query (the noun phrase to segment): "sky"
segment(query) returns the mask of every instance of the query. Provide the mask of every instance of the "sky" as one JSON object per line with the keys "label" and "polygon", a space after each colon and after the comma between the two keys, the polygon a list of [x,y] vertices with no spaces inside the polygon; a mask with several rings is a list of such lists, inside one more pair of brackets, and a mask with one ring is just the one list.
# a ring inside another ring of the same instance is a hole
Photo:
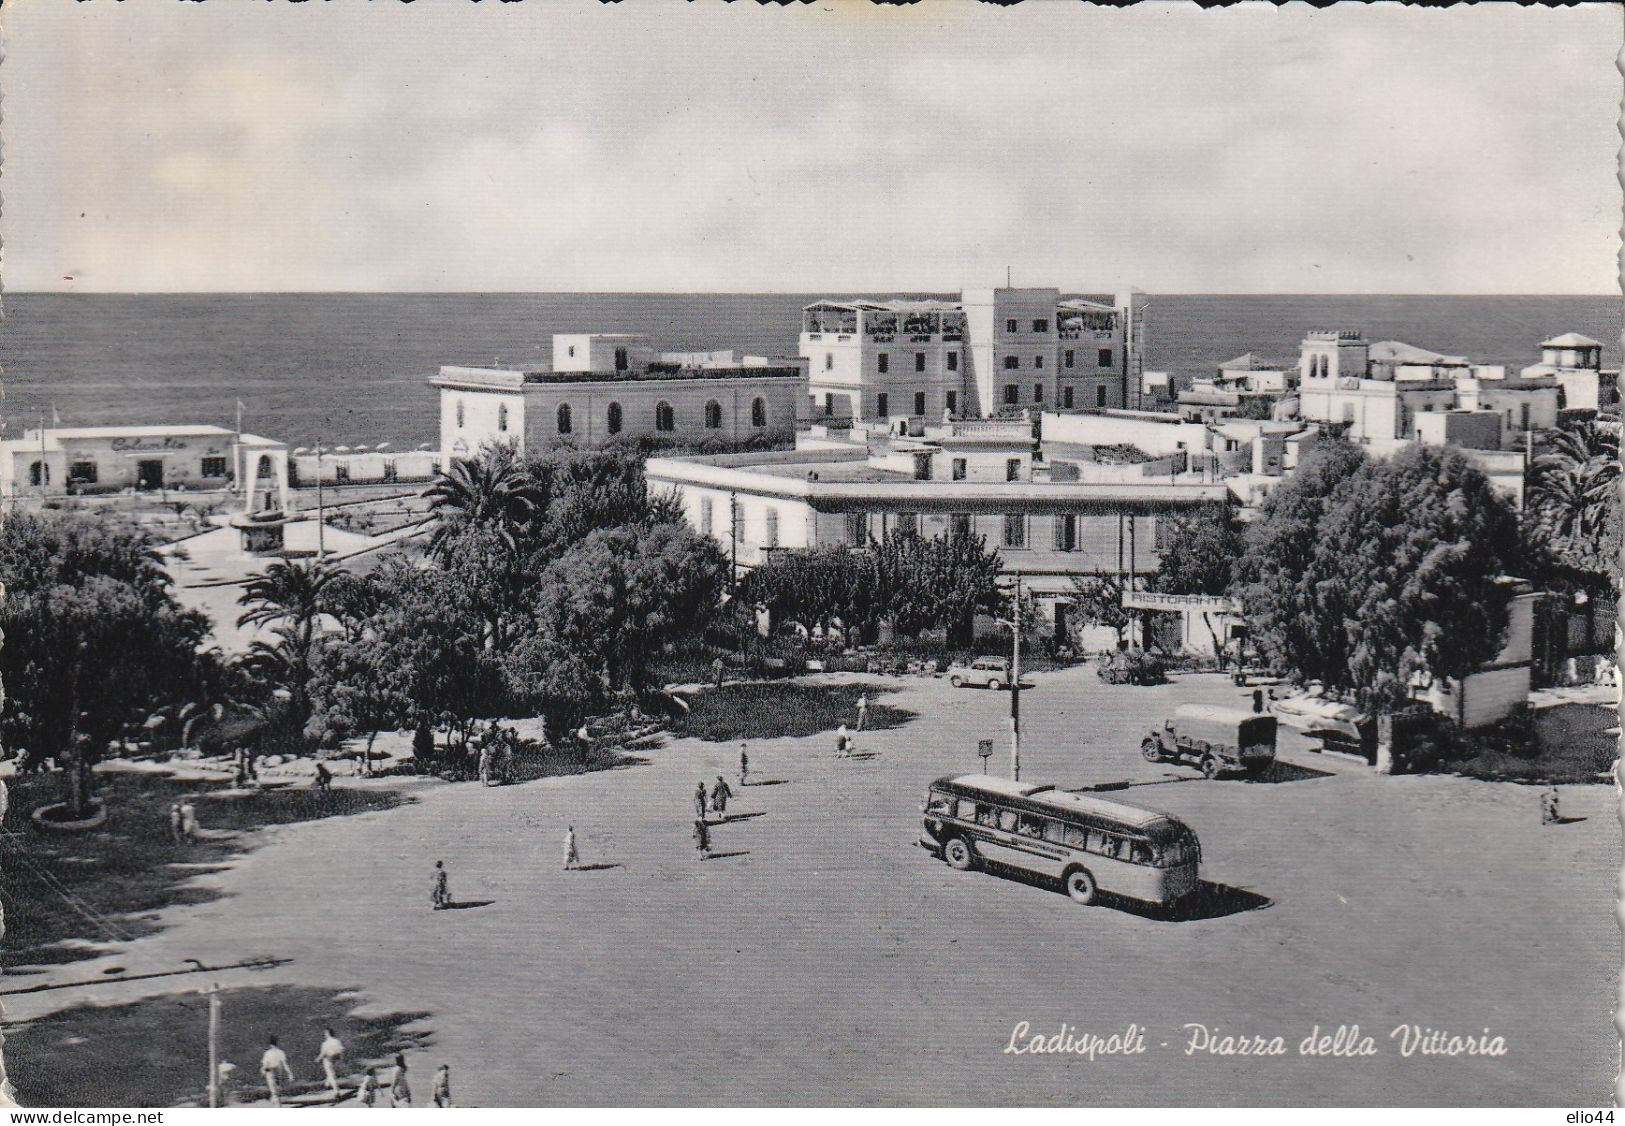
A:
{"label": "sky", "polygon": [[9,0],[0,14],[4,288],[15,291],[940,291],[1012,281],[1094,293],[1133,285],[1162,293],[1617,293],[1622,8],[1601,3],[1556,11],[1490,3],[1424,11],[1385,5],[1100,8],[1052,0],[1005,8],[959,0],[885,9],[853,0],[786,6],[657,0],[230,2]]}

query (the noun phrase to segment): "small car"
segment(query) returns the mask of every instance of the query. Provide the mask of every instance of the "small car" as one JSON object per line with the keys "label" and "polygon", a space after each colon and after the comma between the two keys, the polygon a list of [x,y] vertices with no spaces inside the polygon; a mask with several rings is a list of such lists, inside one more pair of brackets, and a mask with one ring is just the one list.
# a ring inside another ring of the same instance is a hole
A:
{"label": "small car", "polygon": [[969,685],[978,685],[990,688],[1008,688],[1010,684],[1010,660],[1000,657],[978,657],[968,662],[956,662],[948,667],[948,675],[951,685],[957,688]]}

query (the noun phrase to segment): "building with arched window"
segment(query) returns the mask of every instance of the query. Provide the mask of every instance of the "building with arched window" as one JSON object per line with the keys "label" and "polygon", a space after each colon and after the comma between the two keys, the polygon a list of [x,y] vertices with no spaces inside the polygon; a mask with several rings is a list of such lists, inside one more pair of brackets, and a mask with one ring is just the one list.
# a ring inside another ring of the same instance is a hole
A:
{"label": "building with arched window", "polygon": [[772,449],[793,446],[797,408],[806,398],[805,360],[747,356],[733,350],[701,352],[655,352],[643,337],[613,334],[555,336],[551,365],[519,368],[445,366],[431,381],[441,397],[441,456],[468,457],[490,443],[512,443],[522,450],[537,450],[564,443],[583,446],[648,439],[664,444]]}
{"label": "building with arched window", "polygon": [[196,491],[222,490],[265,474],[259,485],[287,491],[288,450],[283,442],[214,425],[82,427],[26,430],[22,438],[0,442],[0,495],[15,495],[35,490],[54,495],[84,495],[120,492],[129,489],[159,491],[174,488]]}

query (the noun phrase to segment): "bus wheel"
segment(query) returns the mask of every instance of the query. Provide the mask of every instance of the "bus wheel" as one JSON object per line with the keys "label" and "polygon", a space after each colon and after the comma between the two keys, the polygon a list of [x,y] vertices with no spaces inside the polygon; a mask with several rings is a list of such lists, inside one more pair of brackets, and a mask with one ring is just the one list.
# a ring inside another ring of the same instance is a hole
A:
{"label": "bus wheel", "polygon": [[1153,738],[1146,738],[1142,744],[1142,754],[1147,762],[1160,762],[1162,758],[1162,752],[1159,742]]}
{"label": "bus wheel", "polygon": [[1073,867],[1064,877],[1065,888],[1069,897],[1079,904],[1088,905],[1094,902],[1098,889],[1095,879],[1087,869]]}
{"label": "bus wheel", "polygon": [[963,871],[970,869],[974,863],[974,855],[969,844],[962,837],[954,837],[948,841],[944,848],[943,855],[946,862],[953,869]]}
{"label": "bus wheel", "polygon": [[1201,769],[1204,776],[1209,779],[1214,779],[1219,775],[1221,767],[1219,760],[1215,756],[1208,754],[1202,760],[1201,765]]}

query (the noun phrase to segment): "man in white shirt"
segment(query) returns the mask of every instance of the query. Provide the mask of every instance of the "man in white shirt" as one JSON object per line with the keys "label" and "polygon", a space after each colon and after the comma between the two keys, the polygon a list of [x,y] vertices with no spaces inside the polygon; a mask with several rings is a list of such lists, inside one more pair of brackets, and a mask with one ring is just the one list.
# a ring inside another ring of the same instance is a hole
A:
{"label": "man in white shirt", "polygon": [[269,1091],[269,1098],[272,1106],[280,1106],[277,1072],[280,1070],[291,1084],[294,1078],[285,1053],[278,1045],[276,1037],[271,1037],[268,1042],[268,1046],[262,1057],[260,1069]]}
{"label": "man in white shirt", "polygon": [[321,1065],[327,1083],[336,1101],[341,1096],[336,1070],[336,1064],[344,1056],[344,1047],[331,1028],[324,1028],[324,1036],[317,1055],[317,1062]]}

